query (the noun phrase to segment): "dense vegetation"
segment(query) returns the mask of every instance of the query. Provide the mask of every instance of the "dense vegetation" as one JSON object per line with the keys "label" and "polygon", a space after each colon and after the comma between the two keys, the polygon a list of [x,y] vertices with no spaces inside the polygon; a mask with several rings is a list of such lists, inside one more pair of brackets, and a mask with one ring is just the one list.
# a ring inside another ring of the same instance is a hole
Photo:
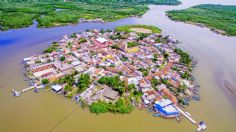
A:
{"label": "dense vegetation", "polygon": [[90,76],[87,74],[81,74],[79,78],[77,86],[78,86],[78,92],[80,93],[86,90],[89,86],[91,82],[90,81]]}
{"label": "dense vegetation", "polygon": [[180,62],[187,65],[190,65],[192,60],[191,59],[189,54],[185,52],[184,53],[181,49],[177,48],[173,51],[176,52],[179,56],[180,54],[181,59],[180,57]]}
{"label": "dense vegetation", "polygon": [[236,6],[220,5],[216,5],[204,4],[202,5],[194,6],[190,8],[183,10],[179,10],[167,11],[168,15],[171,19],[186,22],[199,23],[204,25],[212,29],[213,30],[218,32],[222,34],[231,35],[236,35]]}
{"label": "dense vegetation", "polygon": [[72,86],[74,84],[74,80],[73,75],[67,75],[61,78],[54,83],[58,84],[62,84],[66,83],[70,86]]}
{"label": "dense vegetation", "polygon": [[103,77],[105,76],[101,77],[98,81],[98,83],[108,85],[108,86],[113,88],[115,90],[121,93],[123,93],[125,90],[125,85],[124,81],[121,81],[119,77],[120,76],[107,77]]}
{"label": "dense vegetation", "polygon": [[101,18],[106,21],[114,21],[123,18],[131,16],[139,16],[145,13],[148,9],[147,4],[168,4],[175,5],[181,3],[177,0],[135,0],[137,1],[131,0],[101,0],[97,1],[93,0],[70,0],[70,2],[65,2],[62,0],[5,0],[0,2],[0,30],[6,30],[14,28],[19,28],[26,27],[33,24],[33,20],[38,20],[38,27],[50,27],[70,24],[77,23],[80,18],[91,19]]}
{"label": "dense vegetation", "polygon": [[90,110],[91,112],[99,114],[100,113],[112,112],[115,113],[128,113],[132,112],[133,108],[132,104],[131,104],[130,100],[126,100],[123,98],[119,98],[119,99],[115,104],[109,103],[102,101],[95,102],[90,106]]}
{"label": "dense vegetation", "polygon": [[158,28],[158,27],[147,25],[126,25],[124,26],[115,27],[117,28],[115,30],[118,32],[124,31],[127,32],[134,32],[130,29],[133,28],[141,28],[148,29],[152,31],[152,33],[161,33],[161,29]]}
{"label": "dense vegetation", "polygon": [[49,83],[49,80],[47,79],[43,79],[41,80],[42,84],[44,84],[45,85]]}
{"label": "dense vegetation", "polygon": [[57,50],[58,45],[57,42],[53,42],[52,45],[51,45],[46,49],[42,52],[44,53],[50,53]]}

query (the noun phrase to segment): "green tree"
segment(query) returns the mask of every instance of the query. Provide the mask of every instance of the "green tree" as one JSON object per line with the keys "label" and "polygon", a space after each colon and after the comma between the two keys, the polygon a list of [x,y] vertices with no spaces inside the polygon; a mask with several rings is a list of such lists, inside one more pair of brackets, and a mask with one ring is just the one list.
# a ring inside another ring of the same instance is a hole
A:
{"label": "green tree", "polygon": [[111,87],[115,90],[121,93],[123,93],[125,90],[125,85],[124,81],[121,81],[119,77],[120,76],[114,76],[112,77],[101,77],[98,81],[98,83],[107,85]]}
{"label": "green tree", "polygon": [[78,88],[78,92],[80,93],[86,90],[89,86],[91,82],[90,81],[90,76],[87,74],[81,74],[79,78],[77,86]]}
{"label": "green tree", "polygon": [[70,85],[66,85],[64,89],[65,92],[69,92],[73,90],[73,89]]}
{"label": "green tree", "polygon": [[47,79],[43,79],[41,80],[42,84],[44,84],[45,85],[49,83],[49,80]]}
{"label": "green tree", "polygon": [[135,84],[131,83],[133,84],[129,84],[128,87],[128,91],[131,91],[136,89]]}
{"label": "green tree", "polygon": [[90,107],[89,107],[91,112],[94,113],[98,114],[101,113],[105,113],[109,111],[109,107],[107,103],[102,101],[97,101],[99,102],[93,102]]}
{"label": "green tree", "polygon": [[65,61],[65,56],[61,56],[60,59],[60,61]]}
{"label": "green tree", "polygon": [[151,83],[152,87],[155,88],[158,84],[162,84],[161,83],[158,79],[154,78],[152,78]]}
{"label": "green tree", "polygon": [[74,33],[69,37],[73,38],[77,38],[77,33]]}
{"label": "green tree", "polygon": [[169,54],[165,52],[163,55],[165,59],[168,59],[169,55]]}

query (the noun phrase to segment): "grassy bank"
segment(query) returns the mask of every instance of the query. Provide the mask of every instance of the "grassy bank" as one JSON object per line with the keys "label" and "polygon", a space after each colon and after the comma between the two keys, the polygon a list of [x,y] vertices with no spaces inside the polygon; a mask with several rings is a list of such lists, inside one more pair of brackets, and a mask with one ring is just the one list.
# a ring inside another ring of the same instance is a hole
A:
{"label": "grassy bank", "polygon": [[102,0],[98,1],[88,0],[76,0],[68,2],[64,2],[63,0],[36,0],[33,2],[29,0],[13,0],[9,1],[0,2],[0,29],[3,30],[26,27],[32,25],[34,19],[38,20],[38,27],[51,27],[64,25],[73,24],[78,22],[80,18],[90,19],[94,19],[98,18],[102,19],[106,21],[113,21],[124,18],[132,16],[140,16],[144,14],[148,9],[147,4],[162,4],[175,5],[181,3],[177,0],[155,0],[151,1],[144,0],[132,1],[122,0]]}
{"label": "grassy bank", "polygon": [[141,29],[147,29],[151,31],[153,33],[161,33],[161,29],[158,28],[158,27],[147,25],[124,25],[126,26],[122,26],[116,27],[115,31],[116,30],[118,32],[124,31],[127,32],[133,32],[132,28],[133,29],[135,28],[138,29],[136,28]]}
{"label": "grassy bank", "polygon": [[196,24],[200,24],[208,27],[214,31],[225,35],[235,36],[236,34],[236,6],[220,5],[203,4],[203,5],[194,6],[190,8],[182,10],[178,10],[168,11],[167,14],[172,20],[174,20],[186,22]]}

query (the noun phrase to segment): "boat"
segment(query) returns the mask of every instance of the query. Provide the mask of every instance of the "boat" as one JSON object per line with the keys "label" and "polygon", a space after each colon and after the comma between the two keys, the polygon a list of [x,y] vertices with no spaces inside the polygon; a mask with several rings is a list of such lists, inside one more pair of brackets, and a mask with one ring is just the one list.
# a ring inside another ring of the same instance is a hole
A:
{"label": "boat", "polygon": [[154,109],[152,107],[147,109],[148,113],[150,113],[154,111]]}
{"label": "boat", "polygon": [[176,117],[177,122],[180,123],[181,119],[178,117]]}
{"label": "boat", "polygon": [[158,113],[154,113],[153,116],[156,117],[160,117],[160,114]]}
{"label": "boat", "polygon": [[39,91],[36,87],[34,91],[36,93],[38,93]]}
{"label": "boat", "polygon": [[21,93],[22,92],[15,91],[17,90],[12,89],[13,96],[15,97],[19,97]]}
{"label": "boat", "polygon": [[206,125],[204,121],[201,121],[198,125],[197,131],[200,132],[205,130],[206,129]]}

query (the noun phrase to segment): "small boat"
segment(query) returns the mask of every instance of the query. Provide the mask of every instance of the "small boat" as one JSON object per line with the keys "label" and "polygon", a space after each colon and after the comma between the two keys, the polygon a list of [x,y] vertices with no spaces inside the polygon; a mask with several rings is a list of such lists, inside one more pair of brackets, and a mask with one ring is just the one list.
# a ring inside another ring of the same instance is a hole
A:
{"label": "small boat", "polygon": [[201,121],[198,125],[197,131],[200,132],[205,130],[206,129],[206,125],[205,122]]}
{"label": "small boat", "polygon": [[180,121],[181,121],[179,117],[176,117],[177,122],[180,123]]}
{"label": "small boat", "polygon": [[147,109],[147,112],[150,113],[154,111],[152,107],[151,107]]}
{"label": "small boat", "polygon": [[80,98],[77,94],[75,97],[76,102],[79,102]]}
{"label": "small boat", "polygon": [[158,113],[153,114],[152,116],[156,117],[160,117],[160,114]]}
{"label": "small boat", "polygon": [[13,96],[15,97],[19,97],[21,93],[13,89],[12,90]]}
{"label": "small boat", "polygon": [[38,93],[39,91],[36,87],[34,91],[36,93]]}

